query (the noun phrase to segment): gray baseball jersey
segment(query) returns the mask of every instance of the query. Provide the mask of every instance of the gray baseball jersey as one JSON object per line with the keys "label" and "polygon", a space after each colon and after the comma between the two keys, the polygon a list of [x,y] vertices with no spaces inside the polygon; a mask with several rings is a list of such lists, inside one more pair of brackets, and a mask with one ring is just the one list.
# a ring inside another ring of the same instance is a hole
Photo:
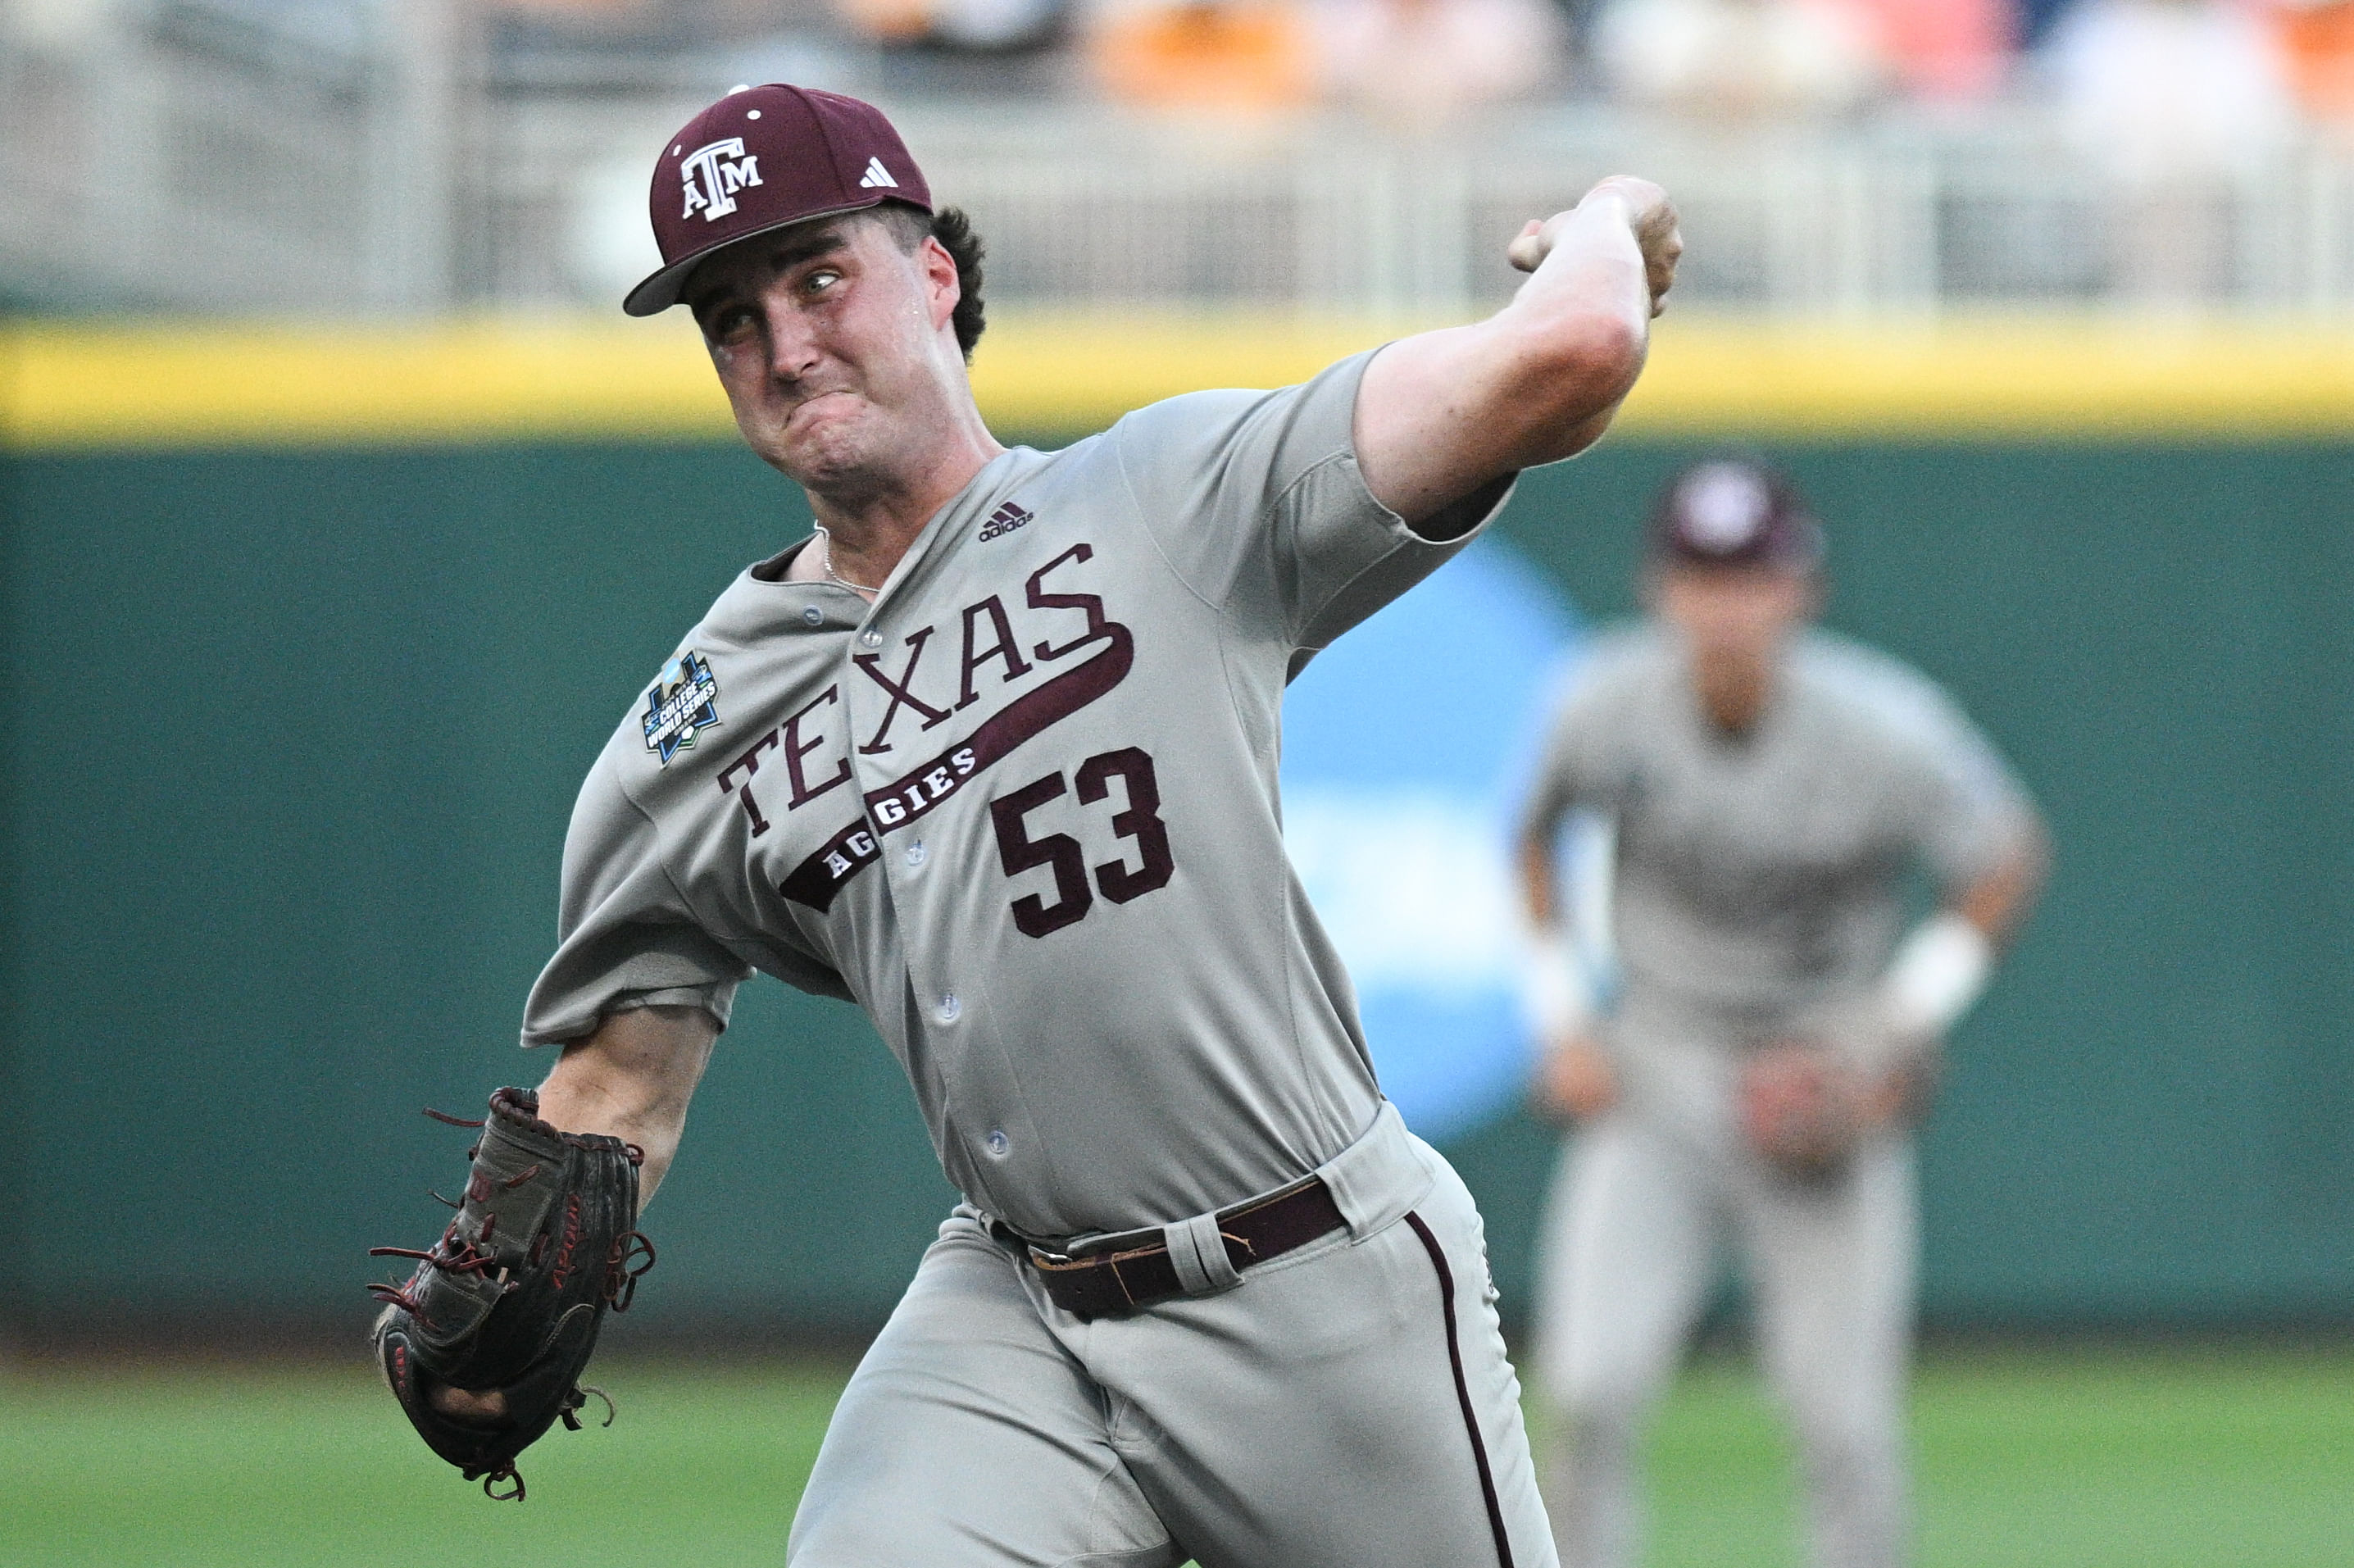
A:
{"label": "gray baseball jersey", "polygon": [[1553,726],[1527,814],[1531,831],[1547,833],[1571,808],[1587,807],[1616,821],[1614,936],[1629,1001],[1765,1019],[1782,1018],[1868,987],[1885,965],[1901,919],[1901,871],[1915,858],[1949,887],[1981,875],[2015,842],[2028,817],[2027,796],[1994,749],[1939,688],[1899,661],[1818,629],[1802,633],[1787,655],[1777,687],[1752,734],[1728,738],[1704,716],[1679,641],[1665,627],[1648,625],[1607,635],[1580,672]]}
{"label": "gray baseball jersey", "polygon": [[863,1005],[907,1070],[946,1172],[975,1204],[1033,1236],[1061,1239],[1165,1223],[1271,1189],[1324,1163],[1370,1126],[1381,1103],[1346,977],[1284,856],[1277,796],[1278,717],[1284,683],[1311,652],[1435,568],[1478,530],[1431,543],[1375,501],[1361,480],[1350,437],[1363,355],[1287,391],[1201,393],[1154,405],[1060,452],[1005,451],[927,524],[872,607],[843,587],[781,580],[789,555],[748,570],[723,594],[609,743],[582,789],[565,852],[560,947],[530,996],[524,1034],[532,1044],[577,1039],[619,1008],[693,1002],[725,1021],[736,986],[754,969]]}

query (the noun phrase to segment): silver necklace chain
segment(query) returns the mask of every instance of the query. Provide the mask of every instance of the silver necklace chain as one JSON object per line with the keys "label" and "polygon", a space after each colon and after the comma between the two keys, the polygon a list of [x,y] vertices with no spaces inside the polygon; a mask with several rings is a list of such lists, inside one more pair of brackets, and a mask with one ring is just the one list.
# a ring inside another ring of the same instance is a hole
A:
{"label": "silver necklace chain", "polygon": [[879,588],[855,582],[838,574],[832,566],[832,542],[830,531],[824,525],[812,524],[813,528],[822,542],[823,554],[821,564],[823,574],[830,581],[860,593],[874,595],[879,595]]}

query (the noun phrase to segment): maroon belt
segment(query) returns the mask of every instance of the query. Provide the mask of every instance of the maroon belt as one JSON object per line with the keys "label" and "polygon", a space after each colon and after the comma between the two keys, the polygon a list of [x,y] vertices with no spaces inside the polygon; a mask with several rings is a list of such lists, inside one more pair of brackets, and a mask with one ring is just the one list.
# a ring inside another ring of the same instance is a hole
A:
{"label": "maroon belt", "polygon": [[[1164,1240],[1126,1248],[1070,1257],[1029,1242],[1001,1224],[991,1227],[1002,1239],[1020,1246],[1050,1298],[1059,1307],[1083,1319],[1140,1308],[1187,1294]],[[1347,1224],[1322,1179],[1311,1177],[1299,1186],[1217,1214],[1219,1233],[1228,1259],[1237,1270],[1271,1260],[1342,1227]]]}

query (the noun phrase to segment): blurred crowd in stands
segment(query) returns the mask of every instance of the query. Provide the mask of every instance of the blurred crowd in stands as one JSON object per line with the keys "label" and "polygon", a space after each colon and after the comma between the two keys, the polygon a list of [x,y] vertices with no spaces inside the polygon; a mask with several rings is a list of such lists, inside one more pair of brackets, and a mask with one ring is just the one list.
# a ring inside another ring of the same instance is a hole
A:
{"label": "blurred crowd in stands", "polygon": [[1896,102],[1938,111],[2014,96],[2051,101],[2093,146],[2118,149],[2121,176],[2257,156],[2301,123],[2354,125],[2354,0],[490,0],[496,11],[542,26],[624,30],[684,20],[713,28],[825,25],[894,50],[1004,62],[1050,60],[1066,69],[1051,79],[1149,109],[1224,114],[1269,113],[1340,101],[1408,125],[1436,123],[1476,106],[1529,98],[1601,98],[1718,121],[1836,116]]}
{"label": "blurred crowd in stands", "polygon": [[[1682,286],[1695,301],[1782,312],[1910,313],[1954,302],[2099,301],[2155,309],[2354,309],[2354,0],[0,0],[0,302],[126,300],[210,310],[361,300],[376,309],[602,302],[644,271],[644,139],[735,83],[781,79],[859,93],[916,118],[932,159],[991,217],[997,291],[1008,298],[1287,301],[1318,310],[1457,309],[1507,283],[1492,243],[1572,179],[1617,166],[1660,175],[1682,198],[1695,249]],[[349,222],[318,221],[319,191],[338,193]],[[140,157],[122,154],[125,121],[148,130]]]}

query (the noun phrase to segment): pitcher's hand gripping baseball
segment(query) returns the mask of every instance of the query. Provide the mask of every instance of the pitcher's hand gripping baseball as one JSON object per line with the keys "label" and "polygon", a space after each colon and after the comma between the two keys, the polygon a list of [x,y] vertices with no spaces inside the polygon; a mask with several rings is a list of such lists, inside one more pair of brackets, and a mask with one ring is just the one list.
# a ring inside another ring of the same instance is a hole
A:
{"label": "pitcher's hand gripping baseball", "polygon": [[591,1355],[605,1309],[625,1310],[654,1255],[651,1244],[635,1229],[641,1152],[615,1138],[566,1133],[539,1119],[535,1091],[501,1087],[492,1097],[482,1128],[460,1211],[431,1249],[374,1248],[371,1255],[415,1257],[419,1265],[407,1283],[369,1287],[387,1306],[372,1335],[380,1364],[406,1414],[432,1450],[502,1500],[524,1497],[515,1457],[559,1419],[575,1431],[587,1394],[578,1382]]}
{"label": "pitcher's hand gripping baseball", "polygon": [[1533,273],[1553,250],[1564,227],[1584,220],[1591,207],[1609,201],[1623,204],[1627,223],[1641,253],[1653,317],[1663,312],[1683,248],[1676,209],[1662,186],[1637,176],[1613,175],[1596,184],[1575,207],[1543,220],[1531,219],[1507,249],[1508,260],[1519,270]]}

